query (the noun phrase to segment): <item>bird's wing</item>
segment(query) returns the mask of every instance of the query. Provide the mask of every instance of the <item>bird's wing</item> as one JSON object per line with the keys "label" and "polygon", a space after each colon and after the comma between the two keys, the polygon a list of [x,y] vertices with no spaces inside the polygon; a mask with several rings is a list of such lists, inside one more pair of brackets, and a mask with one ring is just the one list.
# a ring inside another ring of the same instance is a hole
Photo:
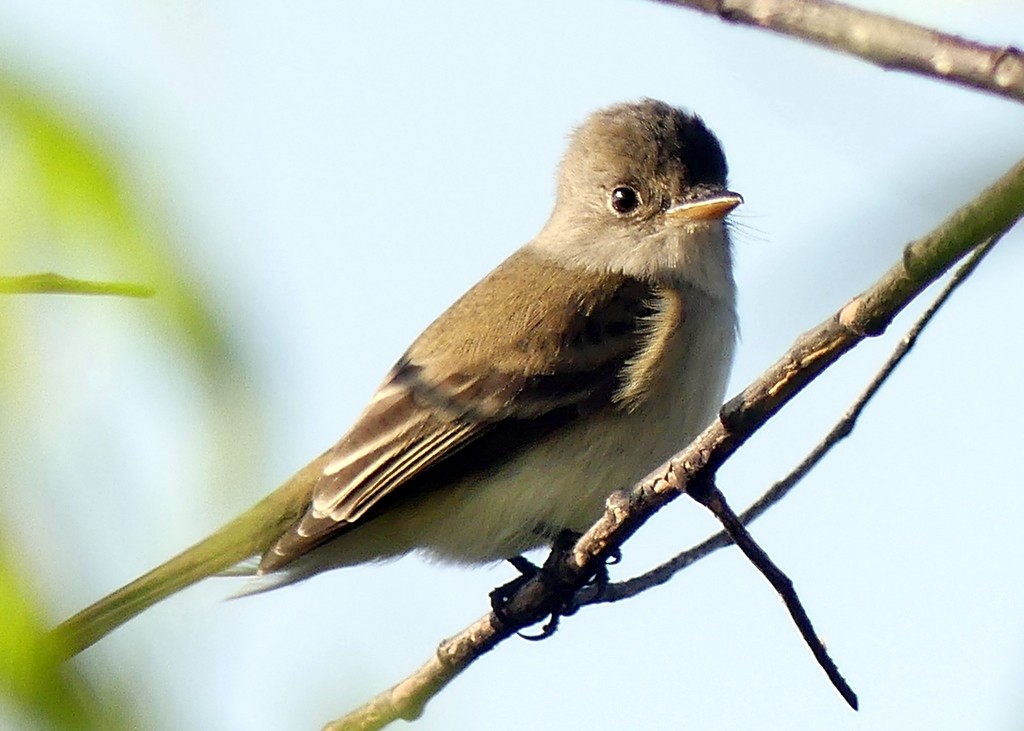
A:
{"label": "bird's wing", "polygon": [[[500,428],[514,434],[513,444],[520,447],[581,414],[613,404],[629,385],[622,380],[646,344],[654,346],[650,321],[657,308],[658,292],[648,284],[616,274],[601,274],[598,286],[573,287],[576,274],[528,252],[518,252],[467,293],[429,327],[393,369],[350,431],[331,449],[306,514],[263,556],[260,573],[276,570],[361,521],[371,519],[385,497],[400,497],[413,478],[444,461],[447,474],[458,474],[475,464],[473,441]],[[519,290],[524,276],[543,282],[542,292],[534,288],[528,302]]]}

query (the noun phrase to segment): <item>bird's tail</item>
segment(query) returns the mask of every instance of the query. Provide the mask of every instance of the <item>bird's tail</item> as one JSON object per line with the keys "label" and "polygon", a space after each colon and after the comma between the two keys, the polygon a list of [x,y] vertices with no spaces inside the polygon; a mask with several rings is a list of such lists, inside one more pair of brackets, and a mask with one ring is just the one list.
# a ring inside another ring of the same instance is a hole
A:
{"label": "bird's tail", "polygon": [[161,565],[74,615],[53,630],[55,644],[67,659],[74,656],[149,607],[200,580],[227,570],[246,559],[264,552],[306,509],[314,485],[322,474],[323,456],[298,472],[271,494],[212,534]]}

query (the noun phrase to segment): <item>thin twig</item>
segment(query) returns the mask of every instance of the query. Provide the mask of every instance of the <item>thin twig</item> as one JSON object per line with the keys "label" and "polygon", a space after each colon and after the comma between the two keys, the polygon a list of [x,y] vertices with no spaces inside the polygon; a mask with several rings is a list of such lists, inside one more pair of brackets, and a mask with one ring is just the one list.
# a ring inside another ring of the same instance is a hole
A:
{"label": "thin twig", "polygon": [[[459,653],[443,664],[428,662],[420,670],[342,719],[327,726],[332,731],[381,729],[389,720],[418,715],[432,694],[415,693],[408,707],[392,691],[408,683],[420,688],[441,687],[507,636],[528,624],[531,610],[543,617],[547,607],[557,606],[557,596],[569,586],[579,589],[634,532],[659,509],[682,493],[692,480],[712,480],[716,471],[744,442],[823,371],[865,338],[882,333],[894,317],[913,299],[979,243],[1010,229],[1024,214],[1024,161],[1020,161],[995,183],[926,236],[908,245],[897,263],[872,286],[823,323],[799,338],[783,357],[723,408],[719,418],[688,446],[627,493],[617,491],[608,498],[604,515],[583,535],[569,553],[551,553],[541,574],[527,582],[505,605],[505,624],[491,613],[442,644],[442,648],[459,647]],[[551,565],[560,567],[561,586],[548,586],[541,577]],[[379,724],[369,719],[370,713],[382,720]]]}
{"label": "thin twig", "polygon": [[151,287],[134,283],[93,281],[71,278],[54,273],[42,273],[20,276],[0,276],[0,294],[56,294],[101,295],[143,298],[153,297],[155,291]]}
{"label": "thin twig", "polygon": [[801,635],[831,682],[851,707],[856,710],[858,706],[858,699],[852,688],[842,676],[814,629],[810,619],[800,601],[792,581],[770,558],[766,552],[758,545],[728,504],[720,490],[712,484],[707,489],[693,490],[691,485],[688,494],[707,508],[719,519],[731,539],[765,577],[783,600]]}
{"label": "thin twig", "polygon": [[715,15],[729,22],[751,25],[798,38],[861,58],[885,68],[905,71],[947,81],[1024,102],[1024,52],[1013,46],[988,46],[887,16],[824,0],[656,0],[663,4],[686,7]]}
{"label": "thin twig", "polygon": [[[780,501],[840,442],[852,433],[858,419],[868,404],[910,351],[923,331],[950,297],[971,274],[1002,236],[994,236],[976,248],[962,266],[958,268],[942,291],[899,342],[887,360],[854,402],[824,437],[790,473],[775,483],[738,517],[747,526]],[[600,592],[584,589],[585,596],[579,597],[579,604],[602,603],[620,601],[667,582],[678,572],[719,549],[734,544],[726,531],[721,531],[651,570],[628,580],[609,584]]]}
{"label": "thin twig", "polygon": [[375,731],[398,719],[412,721],[421,715],[426,703],[477,658],[514,632],[487,615],[455,636],[441,643],[435,654],[422,666],[409,676],[344,717],[324,725],[323,731]]}

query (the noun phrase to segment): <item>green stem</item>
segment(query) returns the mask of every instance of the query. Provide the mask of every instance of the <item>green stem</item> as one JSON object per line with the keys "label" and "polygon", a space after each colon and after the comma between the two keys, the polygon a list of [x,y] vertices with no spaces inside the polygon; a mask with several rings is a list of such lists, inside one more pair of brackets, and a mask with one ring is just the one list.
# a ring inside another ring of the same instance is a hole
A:
{"label": "green stem", "polygon": [[0,294],[62,294],[101,295],[143,298],[151,297],[156,293],[153,288],[145,285],[123,282],[105,282],[76,279],[53,273],[42,273],[19,276],[0,276]]}

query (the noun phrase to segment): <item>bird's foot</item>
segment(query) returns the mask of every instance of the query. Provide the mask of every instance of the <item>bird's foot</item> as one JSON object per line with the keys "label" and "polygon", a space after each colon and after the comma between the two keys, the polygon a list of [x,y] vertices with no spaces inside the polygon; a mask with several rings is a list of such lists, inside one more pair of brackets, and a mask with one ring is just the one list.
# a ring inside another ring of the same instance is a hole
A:
{"label": "bird's foot", "polygon": [[[510,619],[508,604],[521,588],[538,576],[540,580],[554,590],[553,605],[549,612],[548,619],[537,634],[516,633],[524,639],[534,641],[546,639],[557,631],[561,617],[574,615],[581,606],[577,599],[577,590],[569,587],[562,587],[561,582],[546,579],[549,568],[547,563],[544,567],[539,567],[521,555],[507,559],[520,572],[520,576],[492,591],[490,597],[492,610],[498,620],[506,624]],[[621,554],[617,549],[585,585],[594,586],[599,598],[610,581],[607,566],[621,561]],[[566,530],[561,533],[554,543],[551,556],[556,556],[567,550],[571,549],[579,538],[579,534]]]}

